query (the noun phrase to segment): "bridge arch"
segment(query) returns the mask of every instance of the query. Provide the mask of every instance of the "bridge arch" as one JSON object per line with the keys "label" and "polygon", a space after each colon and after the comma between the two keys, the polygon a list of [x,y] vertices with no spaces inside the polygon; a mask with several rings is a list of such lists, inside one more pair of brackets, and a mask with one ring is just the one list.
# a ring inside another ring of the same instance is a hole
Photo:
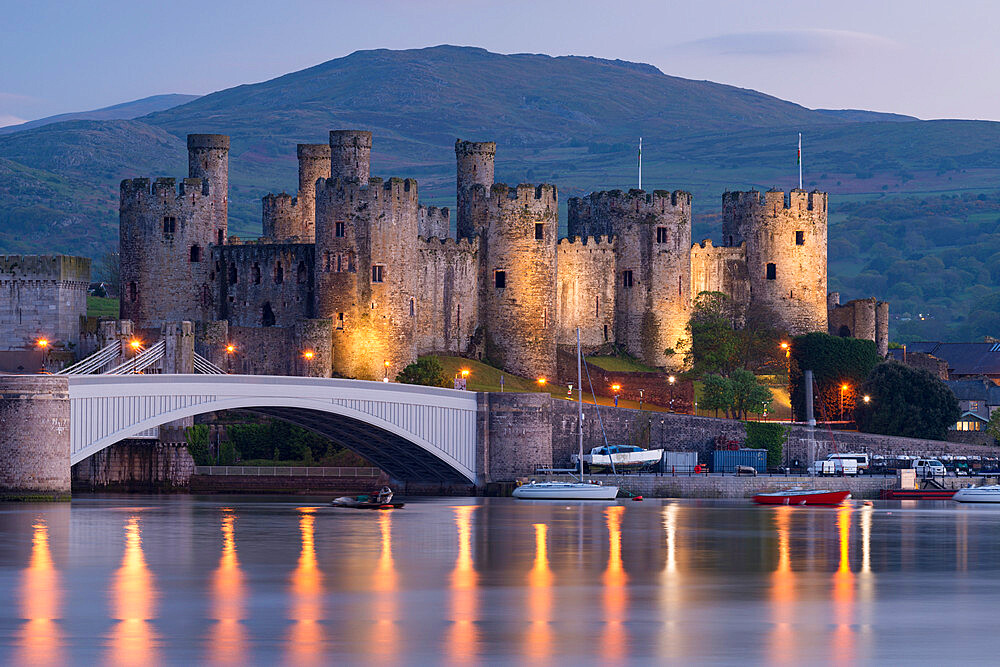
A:
{"label": "bridge arch", "polygon": [[248,410],[291,422],[323,435],[356,452],[398,479],[476,482],[476,393],[444,389],[352,380],[271,376],[198,375],[144,375],[136,376],[73,376],[69,377],[71,465],[113,444],[178,419],[223,410]]}

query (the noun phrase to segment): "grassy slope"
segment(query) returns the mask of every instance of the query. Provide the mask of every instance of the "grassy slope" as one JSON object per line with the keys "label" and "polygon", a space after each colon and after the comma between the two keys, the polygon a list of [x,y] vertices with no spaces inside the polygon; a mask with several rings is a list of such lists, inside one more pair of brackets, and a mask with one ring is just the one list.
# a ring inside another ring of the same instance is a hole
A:
{"label": "grassy slope", "polygon": [[118,299],[96,297],[88,294],[87,301],[87,317],[102,317],[117,318],[119,315],[119,303]]}

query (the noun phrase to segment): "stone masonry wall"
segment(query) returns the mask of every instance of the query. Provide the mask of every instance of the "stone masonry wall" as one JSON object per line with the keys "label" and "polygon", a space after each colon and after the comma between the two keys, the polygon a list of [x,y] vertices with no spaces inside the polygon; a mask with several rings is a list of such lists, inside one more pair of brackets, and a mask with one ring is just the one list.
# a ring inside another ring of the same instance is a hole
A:
{"label": "stone masonry wall", "polygon": [[548,394],[538,393],[489,393],[479,395],[479,400],[488,403],[488,428],[486,454],[488,460],[486,474],[489,481],[511,480],[521,475],[531,474],[539,467],[551,466],[553,438],[552,400]]}
{"label": "stone masonry wall", "polygon": [[594,348],[613,341],[615,317],[615,248],[613,238],[592,237],[561,239],[557,247],[557,309],[558,317],[557,342],[562,345],[576,346],[576,328],[580,327],[581,345],[587,348]]}
{"label": "stone masonry wall", "polygon": [[706,239],[699,244],[694,244],[691,249],[691,295],[695,300],[701,292],[720,292],[730,297],[739,312],[744,312],[749,304],[750,294],[746,263],[746,252],[745,243],[738,246],[714,246],[711,240]]}
{"label": "stone masonry wall", "polygon": [[419,238],[418,242],[416,326],[416,353],[423,354],[434,352],[466,353],[477,328],[477,296],[479,292],[478,277],[478,240],[429,238]]}
{"label": "stone masonry wall", "polygon": [[213,249],[219,305],[218,318],[228,320],[235,326],[291,326],[300,320],[313,317],[314,299],[314,246],[310,244],[276,243],[259,242],[243,243],[235,239],[231,244]]}
{"label": "stone masonry wall", "polygon": [[450,229],[450,210],[446,207],[442,208],[420,205],[418,212],[418,235],[425,238],[435,238],[444,239],[451,238]]}
{"label": "stone masonry wall", "polygon": [[114,444],[72,467],[72,487],[78,491],[165,491],[186,489],[194,469],[194,462],[184,443],[163,443],[146,440],[126,440]]}
{"label": "stone masonry wall", "polygon": [[0,497],[66,497],[70,492],[70,408],[68,378],[64,376],[43,375],[39,376],[0,376]]}
{"label": "stone masonry wall", "polygon": [[90,277],[90,260],[86,258],[59,255],[45,256],[0,255],[0,350],[11,350],[33,348],[39,338],[45,338],[54,344],[78,345],[80,341],[81,318],[86,317],[86,298]]}

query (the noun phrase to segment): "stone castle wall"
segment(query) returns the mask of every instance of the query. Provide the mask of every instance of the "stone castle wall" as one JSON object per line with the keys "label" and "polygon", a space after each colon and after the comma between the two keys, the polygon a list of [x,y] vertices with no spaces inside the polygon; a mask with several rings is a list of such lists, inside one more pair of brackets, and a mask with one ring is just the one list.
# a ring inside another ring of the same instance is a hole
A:
{"label": "stone castle wall", "polygon": [[477,296],[479,292],[478,251],[478,239],[457,241],[450,239],[420,237],[418,241],[416,334],[416,353],[446,352],[454,354],[462,354],[467,352],[478,325]]}
{"label": "stone castle wall", "polygon": [[852,337],[875,341],[878,354],[884,357],[888,352],[888,303],[879,301],[873,297],[866,299],[853,300],[844,304],[839,304],[839,293],[834,292],[828,295],[828,328],[831,335]]}
{"label": "stone castle wall", "polygon": [[415,331],[417,303],[417,265],[418,197],[416,180],[393,178],[386,182],[374,177],[364,182],[331,178],[317,183],[316,253],[322,265],[316,273],[316,316],[334,321],[334,369],[340,375],[362,379],[381,379],[387,373],[390,378],[415,359]]}
{"label": "stone castle wall", "polygon": [[726,192],[723,197],[723,234],[726,245],[736,246],[746,242],[746,264],[752,305],[768,309],[791,335],[827,330],[827,194],[815,191],[810,193],[796,189],[786,194],[780,191],[756,192]]}
{"label": "stone castle wall", "polygon": [[557,246],[557,342],[561,345],[576,345],[576,329],[580,329],[581,346],[591,349],[614,341],[616,282],[614,238],[592,237],[560,239]]}
{"label": "stone castle wall", "polygon": [[694,300],[703,292],[720,292],[729,296],[732,300],[738,312],[745,312],[750,300],[749,283],[747,273],[745,243],[738,246],[714,246],[711,240],[706,239],[699,244],[694,244],[691,249],[691,293]]}
{"label": "stone castle wall", "polygon": [[477,217],[486,221],[485,233],[481,238],[480,252],[485,254],[481,272],[479,320],[485,332],[486,357],[509,372],[528,377],[554,377],[556,369],[556,243],[558,231],[558,195],[555,186],[522,184],[514,188],[495,183],[488,192],[478,184],[471,191],[472,207]]}
{"label": "stone castle wall", "polygon": [[425,238],[433,238],[446,239],[451,237],[450,230],[450,211],[447,207],[441,208],[433,206],[426,206],[420,205],[418,212],[418,235]]}
{"label": "stone castle wall", "polygon": [[52,375],[27,376],[0,376],[0,426],[4,430],[0,439],[0,498],[67,497],[70,491],[70,409],[68,377]]}
{"label": "stone castle wall", "polygon": [[219,305],[217,316],[241,327],[293,326],[297,322],[314,316],[314,244],[268,243],[263,238],[263,242],[233,243],[212,249]]}
{"label": "stone castle wall", "polygon": [[66,256],[32,256],[10,255],[0,257],[0,350],[13,350],[33,348],[41,337],[56,345],[79,345],[81,336],[81,319],[86,317],[86,299],[90,276],[90,262],[89,258]]}

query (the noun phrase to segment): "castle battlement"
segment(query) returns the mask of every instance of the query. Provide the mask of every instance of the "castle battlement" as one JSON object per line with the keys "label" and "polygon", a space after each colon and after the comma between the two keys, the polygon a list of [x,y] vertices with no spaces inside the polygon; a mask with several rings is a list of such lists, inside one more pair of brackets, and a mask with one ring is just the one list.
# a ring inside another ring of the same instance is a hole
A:
{"label": "castle battlement", "polygon": [[318,179],[317,184],[317,198],[324,196],[331,196],[337,199],[358,199],[376,202],[389,200],[404,201],[414,204],[418,204],[418,188],[416,179],[393,177],[387,180],[377,177],[373,177],[363,181],[351,178],[338,178]]}
{"label": "castle battlement", "polygon": [[417,237],[418,241],[423,245],[425,249],[442,249],[448,251],[452,251],[474,253],[478,251],[479,247],[479,241],[478,237],[471,239],[456,239],[448,237],[426,237],[421,235]]}
{"label": "castle battlement", "polygon": [[670,191],[664,190],[655,190],[651,192],[631,188],[627,193],[621,190],[602,191],[594,192],[582,198],[573,198],[585,200],[589,199],[591,203],[604,207],[623,209],[637,212],[664,213],[674,210],[684,211],[690,209],[692,198],[691,193],[681,190]]}
{"label": "castle battlement", "polygon": [[177,179],[168,177],[159,177],[152,181],[148,178],[125,179],[121,183],[121,192],[122,202],[129,201],[133,203],[139,203],[151,197],[160,203],[169,206],[177,204],[194,203],[199,199],[210,197],[210,182],[199,178],[183,178],[178,185]]}
{"label": "castle battlement", "polygon": [[761,209],[765,212],[775,214],[780,210],[827,212],[828,194],[818,190],[808,191],[796,188],[787,193],[781,190],[773,189],[763,193],[755,190],[740,192],[724,192],[723,197],[723,207],[725,212],[734,209],[745,209],[750,210]]}
{"label": "castle battlement", "polygon": [[737,245],[733,246],[728,246],[724,245],[716,247],[711,239],[703,239],[703,240],[692,245],[692,251],[699,250],[711,250],[720,251],[725,250],[727,251],[737,249],[745,248],[746,242],[744,241]]}
{"label": "castle battlement", "polygon": [[613,250],[616,237],[602,235],[586,236],[582,236],[572,235],[574,236],[565,237],[558,240],[557,246],[561,247],[566,246],[579,246],[583,247],[590,246],[599,246],[603,250]]}
{"label": "castle battlement", "polygon": [[499,209],[508,209],[522,207],[533,209],[558,208],[558,191],[555,185],[547,184],[534,185],[523,183],[513,187],[506,184],[498,183],[493,185],[487,190],[483,185],[475,185],[470,188],[470,196],[473,202],[491,204]]}
{"label": "castle battlement", "polygon": [[88,284],[90,280],[90,259],[82,257],[58,255],[5,255],[0,257],[0,281],[16,280],[20,281],[75,282]]}

